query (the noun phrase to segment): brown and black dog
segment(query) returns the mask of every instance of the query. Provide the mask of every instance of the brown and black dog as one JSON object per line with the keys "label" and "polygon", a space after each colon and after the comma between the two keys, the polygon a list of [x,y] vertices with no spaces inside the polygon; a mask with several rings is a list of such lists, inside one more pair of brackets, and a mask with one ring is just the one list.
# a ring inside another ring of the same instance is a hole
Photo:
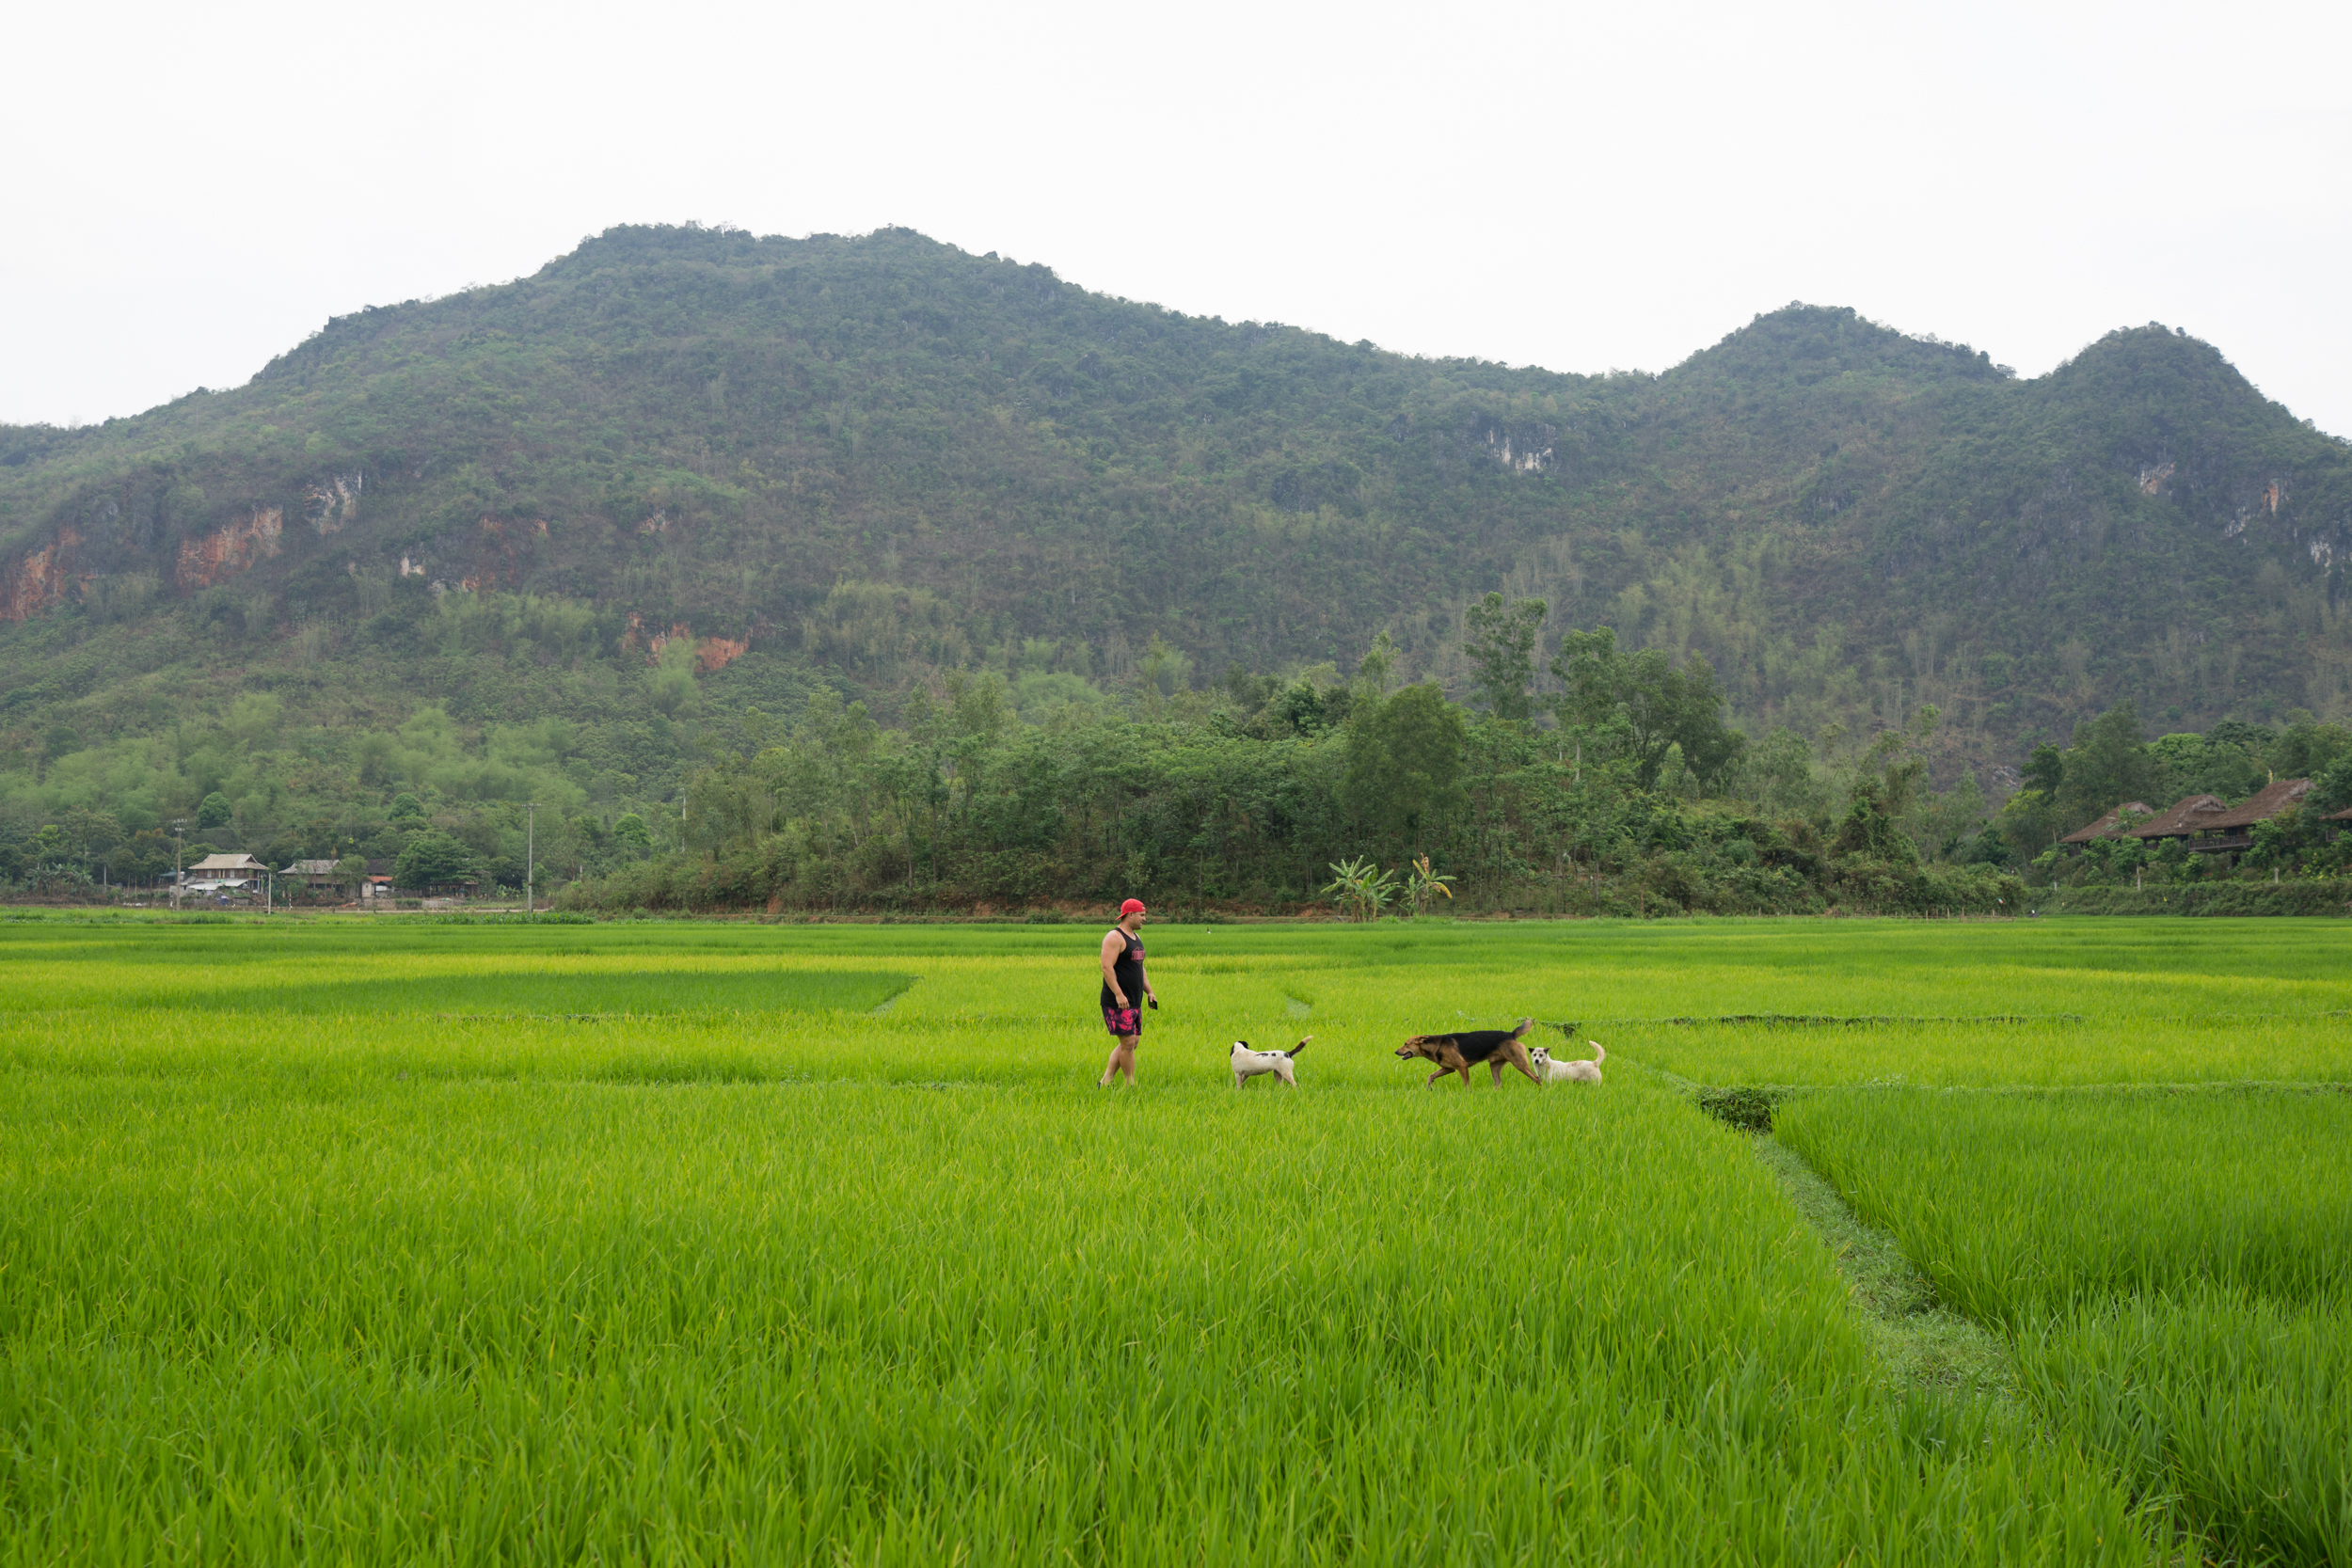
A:
{"label": "brown and black dog", "polygon": [[1514,1066],[1533,1082],[1541,1085],[1521,1038],[1534,1021],[1523,1018],[1512,1031],[1478,1030],[1412,1037],[1394,1053],[1401,1059],[1422,1058],[1438,1064],[1438,1069],[1426,1083],[1429,1087],[1451,1073],[1459,1072],[1466,1088],[1470,1085],[1471,1067],[1482,1062],[1489,1066],[1494,1085],[1499,1086],[1504,1065]]}

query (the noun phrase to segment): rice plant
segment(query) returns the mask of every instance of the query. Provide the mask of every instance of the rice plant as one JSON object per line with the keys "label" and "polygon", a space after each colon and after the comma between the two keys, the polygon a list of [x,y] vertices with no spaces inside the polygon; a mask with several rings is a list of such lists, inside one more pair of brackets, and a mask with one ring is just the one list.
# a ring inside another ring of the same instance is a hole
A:
{"label": "rice plant", "polygon": [[1806,1095],[1782,1104],[1776,1128],[1867,1217],[1890,1228],[1945,1299],[2007,1328],[2016,1348],[2021,1385],[2056,1429],[2123,1469],[2144,1497],[2169,1498],[2186,1523],[2244,1560],[2352,1564],[2352,1094],[2243,1092],[2048,1095],[1847,1091]]}
{"label": "rice plant", "polygon": [[1807,1095],[1781,1105],[1777,1132],[1832,1181],[1865,1218],[1891,1229],[1947,1302],[2003,1324],[2122,1294],[2211,1283],[2289,1303],[2352,1298],[2352,1093],[2061,1095],[1848,1091]]}
{"label": "rice plant", "polygon": [[[676,927],[574,928],[43,928],[0,931],[0,1554],[11,1561],[2147,1561],[2169,1526],[2100,1462],[1984,1406],[1903,1390],[1877,1362],[1826,1250],[1740,1138],[1634,1069],[1596,1091],[1425,1093],[1388,1053],[1403,1032],[1609,994],[1695,1008],[1772,969],[1737,932],[1628,947],[1516,929],[1154,930],[1155,1014],[1135,1092],[1087,1087],[1102,1051],[1089,930]],[[1318,1040],[1296,1096],[1233,1096],[1225,1042],[1286,1028],[1305,1009]],[[1611,977],[1609,955],[1678,969],[1677,988]]]}

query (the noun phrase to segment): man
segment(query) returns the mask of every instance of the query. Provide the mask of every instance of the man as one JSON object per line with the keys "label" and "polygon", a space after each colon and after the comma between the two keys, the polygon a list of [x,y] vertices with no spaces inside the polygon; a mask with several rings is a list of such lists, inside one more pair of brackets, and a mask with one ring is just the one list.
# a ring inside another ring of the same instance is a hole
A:
{"label": "man", "polygon": [[1137,934],[1148,915],[1142,901],[1131,897],[1123,902],[1116,926],[1104,935],[1099,957],[1103,982],[1100,1000],[1105,1026],[1116,1041],[1097,1086],[1109,1086],[1120,1073],[1132,1084],[1135,1073],[1135,1053],[1142,1028],[1141,1006],[1147,997],[1155,1009],[1157,1001],[1145,974],[1145,948]]}

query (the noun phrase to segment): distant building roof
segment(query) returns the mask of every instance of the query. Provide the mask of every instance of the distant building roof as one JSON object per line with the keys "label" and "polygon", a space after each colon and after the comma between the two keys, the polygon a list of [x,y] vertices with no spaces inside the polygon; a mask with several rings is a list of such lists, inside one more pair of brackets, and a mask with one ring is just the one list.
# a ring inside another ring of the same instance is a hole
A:
{"label": "distant building roof", "polygon": [[221,853],[205,857],[188,868],[190,874],[267,873],[269,867],[249,854],[230,854]]}
{"label": "distant building roof", "polygon": [[2086,844],[2095,839],[2116,838],[2124,835],[2120,819],[2126,814],[2142,816],[2151,815],[2152,808],[2140,801],[2130,801],[2111,810],[2090,824],[2064,836],[2059,842],[2067,844]]}
{"label": "distant building roof", "polygon": [[2232,807],[2213,795],[2196,795],[2180,801],[2158,817],[2133,830],[2134,835],[2145,839],[2185,837],[2202,832],[2242,830],[2275,816],[2308,795],[2312,785],[2310,779],[2277,780],[2241,804]]}
{"label": "distant building roof", "polygon": [[330,859],[307,859],[294,861],[284,867],[280,874],[312,876],[332,876],[339,863]]}
{"label": "distant building roof", "polygon": [[2222,829],[2249,827],[2275,816],[2302,799],[2312,789],[2312,781],[2307,778],[2276,781],[2240,805],[2231,809],[2206,825],[2212,828]]}
{"label": "distant building roof", "polygon": [[2213,820],[2230,809],[2225,801],[2210,794],[2196,794],[2184,799],[2152,820],[2131,830],[2132,835],[2144,839],[2181,837],[2203,831],[2212,826]]}

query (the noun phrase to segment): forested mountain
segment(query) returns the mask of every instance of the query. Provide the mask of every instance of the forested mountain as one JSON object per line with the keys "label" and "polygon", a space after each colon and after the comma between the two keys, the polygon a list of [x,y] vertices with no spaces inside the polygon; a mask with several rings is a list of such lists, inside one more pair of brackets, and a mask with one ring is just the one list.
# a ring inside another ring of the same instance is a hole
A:
{"label": "forested mountain", "polygon": [[906,693],[956,668],[1000,670],[1019,710],[1333,660],[1343,675],[1383,628],[1401,649],[1396,673],[1469,697],[1460,614],[1484,591],[1547,601],[1546,653],[1568,628],[1613,625],[1622,644],[1708,657],[1740,726],[1867,734],[1939,705],[1938,775],[1988,769],[2127,697],[2162,728],[2348,706],[2352,647],[2337,602],[2352,532],[2352,451],[2261,397],[2212,347],[2154,325],[2112,333],[2046,377],[2022,381],[1966,347],[1903,336],[1842,309],[1789,306],[1661,374],[1581,375],[1397,355],[1278,324],[1232,324],[1085,292],[1040,265],[966,254],[906,230],[789,241],[720,230],[622,228],[514,282],[342,317],[238,387],[83,429],[0,428],[0,800],[28,822],[72,800],[149,823],[211,794],[278,821],[404,784],[455,799],[496,799],[549,784],[571,804],[671,798],[697,747],[740,741],[746,710],[787,711],[830,689],[897,723]]}

